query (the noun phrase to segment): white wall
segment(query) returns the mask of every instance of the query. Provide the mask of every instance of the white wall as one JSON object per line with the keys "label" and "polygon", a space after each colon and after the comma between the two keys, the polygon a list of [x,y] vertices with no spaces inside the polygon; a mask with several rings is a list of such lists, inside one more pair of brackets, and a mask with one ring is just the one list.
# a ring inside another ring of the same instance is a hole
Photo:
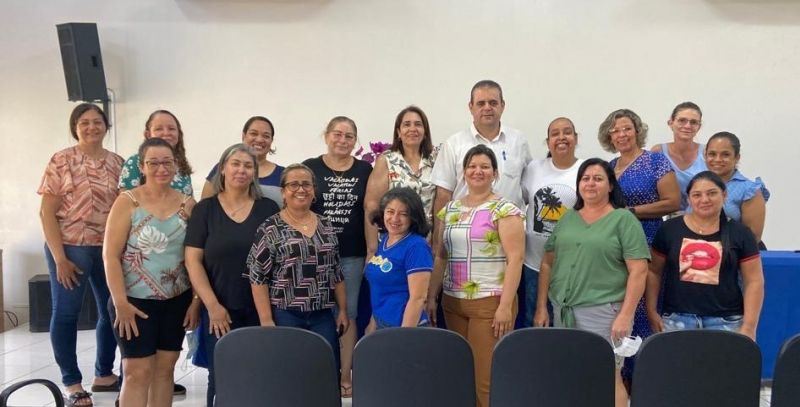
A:
{"label": "white wall", "polygon": [[244,120],[255,113],[269,116],[276,125],[277,162],[287,164],[324,152],[320,133],[329,118],[342,113],[356,119],[362,140],[390,140],[395,113],[412,102],[429,113],[435,143],[468,124],[468,91],[475,81],[489,77],[503,84],[507,105],[504,122],[529,134],[534,156],[544,156],[544,131],[550,119],[561,114],[573,118],[581,135],[578,155],[610,157],[596,143],[596,127],[610,111],[622,107],[634,108],[651,126],[650,144],[672,138],[666,123],[673,105],[688,99],[697,102],[705,111],[701,142],[720,129],[732,131],[743,139],[742,171],[749,176],[762,175],[772,192],[764,238],[770,248],[795,250],[798,221],[791,209],[798,196],[795,188],[799,147],[797,109],[800,104],[800,3],[790,0],[609,0],[605,1],[521,0],[476,1],[385,0],[70,0],[48,1],[0,0],[0,246],[5,252],[5,307],[27,317],[27,279],[46,270],[42,253],[43,240],[37,215],[39,199],[35,192],[46,163],[52,153],[71,144],[66,121],[74,103],[68,102],[54,24],[73,21],[98,23],[108,86],[117,93],[118,153],[128,157],[142,139],[143,123],[150,111],[164,107],[176,113],[184,126],[189,157],[197,172],[195,188],[223,148],[237,140]]}

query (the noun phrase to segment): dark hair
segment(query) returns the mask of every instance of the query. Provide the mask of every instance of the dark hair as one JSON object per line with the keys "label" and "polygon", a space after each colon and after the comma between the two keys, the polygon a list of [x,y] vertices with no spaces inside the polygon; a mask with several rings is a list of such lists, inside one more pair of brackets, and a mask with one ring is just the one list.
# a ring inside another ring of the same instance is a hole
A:
{"label": "dark hair", "polygon": [[[274,126],[272,122],[267,118],[263,116],[251,116],[245,123],[243,127],[242,134],[244,136],[255,121],[261,121],[265,122],[270,126],[271,132],[271,137],[274,141],[275,131]],[[275,155],[276,150],[273,146],[268,152]]]}
{"label": "dark hair", "polygon": [[72,111],[70,116],[69,123],[70,131],[72,136],[75,140],[79,140],[77,133],[77,125],[78,121],[82,115],[88,111],[94,111],[98,113],[102,118],[106,127],[106,132],[111,126],[107,116],[103,110],[98,106],[94,104],[90,103],[81,103],[75,107]]}
{"label": "dark hair", "polygon": [[145,124],[145,131],[149,131],[151,123],[158,114],[165,114],[171,116],[177,125],[178,133],[178,141],[173,149],[178,167],[178,173],[187,176],[191,175],[193,172],[192,168],[187,159],[184,142],[184,134],[180,122],[174,114],[167,110],[159,109],[150,114]]}
{"label": "dark hair", "polygon": [[472,88],[470,94],[470,103],[472,103],[474,94],[475,91],[480,88],[493,88],[498,90],[501,102],[504,102],[503,93],[501,86],[496,82],[492,80],[482,80],[475,83]]}
{"label": "dark hair", "polygon": [[716,139],[721,138],[727,139],[730,143],[734,151],[735,157],[740,157],[740,149],[741,147],[739,138],[734,134],[730,132],[724,131],[716,133],[709,138],[706,144],[706,150],[708,149],[708,145],[712,141]]}
{"label": "dark hair", "polygon": [[[557,117],[550,122],[547,128],[547,131],[545,141],[549,140],[549,131],[553,124],[554,123],[559,120],[564,120],[568,121],[573,130],[573,133],[577,140],[578,135],[573,121],[570,119],[566,117]],[[548,150],[546,157],[546,158],[550,158],[552,157],[552,153]]]}
{"label": "dark hair", "polygon": [[[721,267],[724,267],[724,262],[732,261],[732,255],[731,238],[732,232],[729,223],[734,221],[728,219],[723,207],[720,211],[719,220],[719,230],[723,253],[722,254]],[[704,180],[711,182],[721,189],[724,193],[726,190],[726,185],[722,178],[710,170],[705,170],[692,177],[687,186],[686,191],[687,195],[689,195],[692,188],[697,181]],[[749,228],[745,228],[750,232]]]}
{"label": "dark hair", "polygon": [[[140,145],[138,149],[139,164],[140,168],[144,167],[144,163],[145,155],[148,149],[155,147],[164,147],[168,148],[173,156],[174,157],[176,156],[176,152],[174,148],[166,141],[164,139],[151,137],[144,140]],[[144,185],[146,182],[144,171],[140,171],[140,185]]]}
{"label": "dark hair", "polygon": [[702,111],[698,105],[690,101],[686,101],[679,104],[674,108],[671,114],[671,120],[674,120],[676,116],[680,111],[688,109],[694,110],[698,112],[702,119]]}
{"label": "dark hair", "polygon": [[384,221],[384,212],[388,204],[396,200],[404,204],[407,209],[410,222],[409,230],[414,233],[422,236],[426,236],[430,230],[430,226],[427,221],[423,204],[419,195],[412,189],[408,187],[397,187],[391,189],[384,194],[380,201],[379,208],[371,213],[371,222],[376,225],[381,233],[385,233],[386,229]]}
{"label": "dark hair", "polygon": [[600,158],[591,158],[584,161],[579,168],[576,183],[577,200],[574,206],[575,211],[584,208],[584,201],[580,193],[580,188],[579,186],[581,179],[588,168],[592,166],[600,166],[605,172],[611,189],[609,192],[609,201],[614,208],[624,208],[626,205],[624,196],[621,188],[615,176],[614,172],[611,168],[608,162]]}
{"label": "dark hair", "polygon": [[393,140],[391,148],[391,151],[399,151],[402,155],[404,152],[402,141],[398,134],[403,118],[406,113],[412,112],[418,114],[421,119],[425,133],[420,148],[420,153],[424,158],[428,158],[433,150],[432,139],[428,119],[424,112],[418,106],[411,105],[400,111],[396,118],[393,133]]}
{"label": "dark hair", "polygon": [[346,122],[353,127],[354,134],[358,137],[358,132],[357,127],[354,121],[348,117],[344,116],[336,116],[330,120],[325,130],[325,134],[331,132],[336,125],[341,122]]}
{"label": "dark hair", "polygon": [[615,124],[616,120],[623,118],[628,118],[633,124],[636,136],[635,138],[637,146],[641,148],[645,146],[649,127],[641,119],[636,113],[629,109],[619,109],[610,113],[607,117],[600,125],[598,131],[598,139],[603,149],[611,153],[617,153],[616,148],[611,141],[611,131]]}
{"label": "dark hair", "polygon": [[498,170],[498,164],[497,159],[494,153],[490,148],[483,144],[478,144],[467,151],[464,157],[462,167],[465,170],[468,166],[472,158],[478,155],[485,155],[490,159],[493,170],[496,171]]}

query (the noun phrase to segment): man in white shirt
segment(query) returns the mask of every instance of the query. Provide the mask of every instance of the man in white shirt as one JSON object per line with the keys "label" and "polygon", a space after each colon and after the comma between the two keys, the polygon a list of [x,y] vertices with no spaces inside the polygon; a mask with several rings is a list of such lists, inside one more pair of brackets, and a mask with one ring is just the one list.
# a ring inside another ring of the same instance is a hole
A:
{"label": "man in white shirt", "polygon": [[436,301],[441,285],[442,274],[447,261],[441,245],[442,231],[442,224],[436,215],[450,200],[462,198],[467,192],[463,174],[463,158],[468,150],[478,144],[483,144],[494,151],[498,164],[498,178],[493,190],[497,194],[513,202],[521,209],[525,208],[521,187],[521,178],[523,170],[532,159],[527,141],[521,132],[501,124],[501,119],[505,104],[501,87],[497,82],[490,80],[481,80],[473,86],[468,106],[474,120],[469,128],[451,136],[442,144],[431,174],[432,182],[437,186],[433,206],[434,231],[432,238],[432,244],[436,260],[429,290],[428,311],[433,323],[437,325]]}
{"label": "man in white shirt", "polygon": [[462,198],[467,191],[463,176],[462,162],[466,152],[472,147],[478,144],[483,144],[493,150],[497,159],[499,176],[493,192],[517,204],[519,208],[524,209],[521,187],[521,176],[524,169],[532,159],[527,141],[521,132],[501,124],[501,117],[505,106],[501,86],[492,80],[484,80],[475,84],[471,92],[471,98],[468,106],[473,117],[473,122],[469,128],[451,136],[442,144],[431,175],[432,181],[437,187],[433,208],[435,215],[449,200]]}

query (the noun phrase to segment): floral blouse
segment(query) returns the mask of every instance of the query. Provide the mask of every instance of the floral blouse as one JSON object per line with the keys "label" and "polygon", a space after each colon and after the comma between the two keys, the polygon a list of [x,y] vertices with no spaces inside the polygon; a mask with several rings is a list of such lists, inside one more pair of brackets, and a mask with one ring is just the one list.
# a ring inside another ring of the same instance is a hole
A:
{"label": "floral blouse", "polygon": [[420,196],[427,216],[432,216],[432,207],[434,194],[436,185],[432,183],[431,174],[435,159],[433,154],[428,158],[423,158],[420,163],[419,173],[415,173],[399,151],[389,151],[384,154],[388,167],[389,189],[397,187],[409,187],[415,191]]}
{"label": "floral blouse", "polygon": [[166,219],[162,220],[141,207],[131,191],[126,191],[122,193],[133,201],[135,208],[131,216],[131,227],[125,251],[122,260],[123,274],[127,295],[134,298],[163,300],[175,298],[190,288],[190,282],[184,263],[184,243],[188,217],[183,209],[190,196],[185,196],[179,210]]}
{"label": "floral blouse", "polygon": [[[134,154],[124,162],[121,174],[119,178],[119,189],[130,190],[140,185],[141,173],[139,166],[139,154]],[[193,194],[193,189],[191,179],[189,175],[184,175],[177,172],[176,173],[171,183],[171,188],[191,197]]]}
{"label": "floral blouse", "polygon": [[502,295],[506,260],[497,227],[497,221],[508,216],[518,216],[524,218],[523,212],[510,201],[503,198],[497,198],[488,201],[475,208],[464,206],[460,200],[450,201],[436,216],[444,222],[444,244],[448,254],[448,264],[445,272],[443,289],[445,294],[462,299],[477,299]]}
{"label": "floral blouse", "polygon": [[334,288],[337,283],[344,281],[338,247],[338,240],[332,224],[327,217],[319,217],[317,228],[313,236],[309,238],[283,220],[278,213],[266,219],[257,230],[254,243],[247,258],[250,282],[255,285],[268,285],[271,304],[279,309],[306,312],[332,308],[335,304]]}

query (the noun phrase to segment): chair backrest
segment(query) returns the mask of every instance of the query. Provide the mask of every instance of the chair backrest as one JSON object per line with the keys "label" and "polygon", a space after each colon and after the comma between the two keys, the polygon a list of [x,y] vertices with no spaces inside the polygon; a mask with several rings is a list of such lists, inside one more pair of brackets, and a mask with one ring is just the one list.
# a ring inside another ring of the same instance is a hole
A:
{"label": "chair backrest", "polygon": [[386,328],[368,335],[359,341],[354,350],[353,371],[353,407],[417,407],[426,406],[449,407],[474,407],[476,402],[473,356],[468,343],[459,335],[453,332],[436,328]]}
{"label": "chair backrest", "polygon": [[797,406],[800,401],[800,335],[796,335],[786,341],[782,347],[777,360],[773,378],[771,394],[771,407],[778,407]]}
{"label": "chair backrest", "polygon": [[338,391],[338,382],[333,350],[323,337],[311,331],[288,327],[248,327],[234,330],[223,336],[216,345],[214,355],[216,396],[215,407],[246,407],[253,406],[294,407],[314,407],[341,406],[341,401]]}
{"label": "chair backrest", "polygon": [[0,394],[0,407],[8,407],[8,401],[12,394],[18,390],[24,387],[35,384],[40,384],[46,387],[54,397],[56,407],[64,407],[64,400],[59,387],[51,381],[44,379],[31,379],[18,382],[13,384],[4,389]]}
{"label": "chair backrest", "polygon": [[746,336],[733,332],[706,329],[667,332],[654,335],[645,340],[638,353],[634,372],[631,399],[631,407],[703,406],[748,407],[758,406],[760,401],[761,353],[756,343]]}
{"label": "chair backrest", "polygon": [[607,340],[591,332],[564,328],[527,328],[514,331],[501,339],[494,350],[491,375],[490,402],[491,407],[533,406],[610,407],[614,405],[614,357],[612,348]]}

